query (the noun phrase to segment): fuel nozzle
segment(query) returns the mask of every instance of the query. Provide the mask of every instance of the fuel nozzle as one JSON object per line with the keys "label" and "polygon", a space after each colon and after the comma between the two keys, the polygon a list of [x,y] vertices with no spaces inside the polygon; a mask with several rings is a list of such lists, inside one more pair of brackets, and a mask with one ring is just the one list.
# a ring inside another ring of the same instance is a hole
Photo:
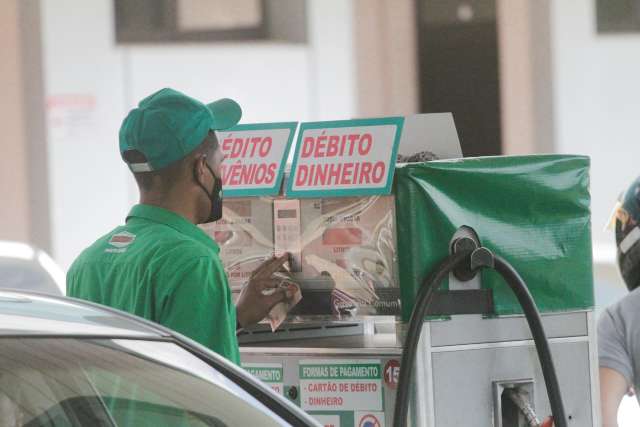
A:
{"label": "fuel nozzle", "polygon": [[519,419],[523,419],[525,427],[542,427],[542,425],[538,419],[536,414],[530,401],[530,394],[519,388],[514,387],[505,389],[502,396],[503,402],[502,408],[503,426],[519,426],[523,424],[519,422]]}
{"label": "fuel nozzle", "polygon": [[458,267],[453,270],[454,277],[463,282],[473,279],[481,269],[486,267],[493,268],[494,264],[494,258],[493,253],[486,248],[482,247],[478,236],[474,229],[468,226],[462,226],[456,233],[457,237],[452,241],[451,248],[451,253],[455,254],[459,253],[468,252],[470,256],[469,261]]}

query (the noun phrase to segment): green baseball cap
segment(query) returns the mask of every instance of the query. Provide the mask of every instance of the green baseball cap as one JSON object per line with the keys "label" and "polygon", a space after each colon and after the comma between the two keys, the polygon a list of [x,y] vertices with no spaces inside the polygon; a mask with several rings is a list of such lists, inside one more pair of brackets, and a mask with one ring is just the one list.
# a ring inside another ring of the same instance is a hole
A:
{"label": "green baseball cap", "polygon": [[[223,130],[231,128],[239,122],[242,112],[238,102],[225,98],[206,105],[174,89],[164,88],[142,100],[136,108],[132,109],[122,123],[119,134],[119,143],[121,156],[133,172],[145,172],[159,170],[185,157],[202,143],[210,130]],[[135,162],[126,160],[133,157],[124,155],[132,150],[142,154],[134,156]]]}

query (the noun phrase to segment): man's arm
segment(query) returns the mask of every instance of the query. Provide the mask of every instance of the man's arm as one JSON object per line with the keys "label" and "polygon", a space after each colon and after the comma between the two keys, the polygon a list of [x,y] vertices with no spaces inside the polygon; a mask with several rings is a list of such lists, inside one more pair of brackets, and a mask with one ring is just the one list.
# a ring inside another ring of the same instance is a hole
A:
{"label": "man's arm", "polygon": [[626,328],[624,320],[619,312],[615,309],[605,309],[598,321],[598,342],[600,385],[600,399],[603,427],[617,427],[617,415],[619,406],[623,397],[633,383],[633,365],[623,332]]}
{"label": "man's arm", "polygon": [[600,381],[600,398],[603,427],[618,427],[617,419],[618,409],[621,402],[629,387],[626,380],[623,375],[613,369],[604,367],[600,367],[599,371]]}
{"label": "man's arm", "polygon": [[178,259],[171,266],[177,266],[172,274],[167,274],[157,288],[165,289],[160,295],[157,319],[159,323],[192,339],[234,362],[239,363],[238,345],[235,333],[236,327],[235,310],[232,301],[224,272],[208,257],[201,257],[185,261]]}

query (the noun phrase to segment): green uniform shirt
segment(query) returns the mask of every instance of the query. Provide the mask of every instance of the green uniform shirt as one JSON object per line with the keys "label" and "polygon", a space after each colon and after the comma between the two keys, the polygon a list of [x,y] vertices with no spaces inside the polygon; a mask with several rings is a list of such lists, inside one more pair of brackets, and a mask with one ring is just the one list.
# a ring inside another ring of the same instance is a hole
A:
{"label": "green uniform shirt", "polygon": [[236,313],[225,273],[219,257],[219,247],[206,233],[180,215],[161,208],[148,205],[135,205],[127,217],[126,225],[118,227],[98,240],[83,252],[74,262],[67,275],[67,294],[72,297],[80,298],[126,311],[161,324],[195,340],[239,365],[239,350],[235,332],[236,324]]}

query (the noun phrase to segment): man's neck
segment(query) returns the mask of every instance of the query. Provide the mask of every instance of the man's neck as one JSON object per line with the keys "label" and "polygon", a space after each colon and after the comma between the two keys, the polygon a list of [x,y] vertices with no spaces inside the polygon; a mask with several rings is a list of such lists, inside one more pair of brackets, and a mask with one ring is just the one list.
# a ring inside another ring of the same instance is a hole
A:
{"label": "man's neck", "polygon": [[174,197],[166,194],[161,195],[150,193],[141,193],[140,198],[140,203],[143,204],[159,207],[170,211],[182,216],[193,224],[198,224],[197,216],[195,212],[195,207],[191,204],[185,201],[183,196]]}

